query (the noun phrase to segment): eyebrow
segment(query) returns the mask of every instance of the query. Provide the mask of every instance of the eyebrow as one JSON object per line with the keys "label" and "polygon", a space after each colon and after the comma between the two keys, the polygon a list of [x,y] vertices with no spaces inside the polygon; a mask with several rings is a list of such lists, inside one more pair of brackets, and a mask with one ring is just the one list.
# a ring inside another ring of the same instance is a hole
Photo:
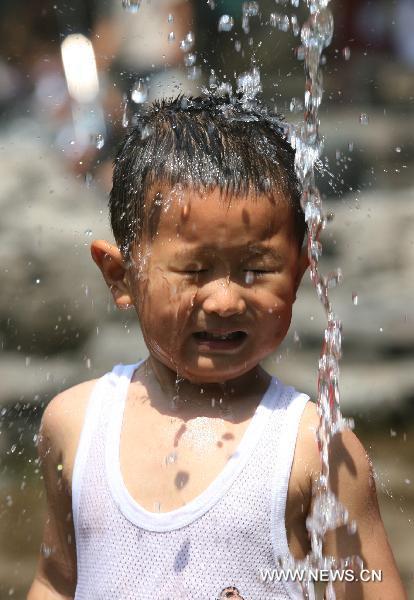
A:
{"label": "eyebrow", "polygon": [[247,247],[248,254],[256,256],[264,256],[268,255],[277,260],[281,260],[283,258],[280,252],[273,248],[265,245],[259,244],[254,244],[256,245],[251,245]]}
{"label": "eyebrow", "polygon": [[[276,260],[280,260],[284,257],[274,248],[259,244],[244,246],[240,248],[241,254],[249,258],[257,256],[259,257],[270,256]],[[187,258],[195,258],[198,256],[205,256],[210,254],[210,253],[219,250],[215,247],[202,247],[200,248],[188,248],[177,251],[174,255],[174,259]]]}

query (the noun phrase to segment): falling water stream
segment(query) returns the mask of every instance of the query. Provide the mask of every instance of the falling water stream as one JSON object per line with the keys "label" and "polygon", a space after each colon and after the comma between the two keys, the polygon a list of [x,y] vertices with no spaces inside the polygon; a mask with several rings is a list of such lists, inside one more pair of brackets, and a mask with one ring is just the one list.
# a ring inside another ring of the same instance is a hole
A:
{"label": "falling water stream", "polygon": [[[323,50],[331,43],[333,32],[333,17],[329,7],[330,0],[306,0],[310,15],[301,28],[302,53],[305,67],[304,119],[299,125],[290,127],[291,144],[296,148],[295,163],[297,173],[302,185],[302,204],[308,229],[308,252],[311,279],[318,297],[323,306],[327,321],[318,369],[318,393],[317,404],[320,420],[317,435],[321,460],[321,473],[314,487],[312,508],[307,520],[307,526],[310,536],[311,550],[304,561],[296,561],[290,556],[281,561],[284,566],[328,570],[361,565],[359,557],[348,557],[339,560],[323,554],[323,543],[326,533],[346,524],[350,533],[356,532],[356,523],[349,521],[348,511],[337,499],[330,486],[329,443],[335,434],[353,426],[352,421],[343,418],[340,408],[339,375],[339,360],[341,356],[341,322],[334,312],[329,296],[329,289],[337,286],[342,277],[340,270],[323,276],[319,269],[319,259],[322,254],[320,235],[326,224],[321,197],[315,181],[315,165],[322,152],[322,139],[319,132],[319,110],[323,93],[323,78],[320,64]],[[335,600],[333,585],[330,581],[325,592],[327,600]],[[309,586],[305,583],[304,590],[306,596],[309,592]]]}

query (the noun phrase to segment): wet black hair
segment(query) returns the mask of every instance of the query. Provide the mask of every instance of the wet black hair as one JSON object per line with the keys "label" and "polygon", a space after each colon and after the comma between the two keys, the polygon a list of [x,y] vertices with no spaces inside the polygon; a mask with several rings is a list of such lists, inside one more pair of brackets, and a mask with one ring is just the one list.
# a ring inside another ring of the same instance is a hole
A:
{"label": "wet black hair", "polygon": [[281,191],[290,204],[294,215],[295,230],[299,246],[303,243],[306,226],[300,202],[300,186],[295,172],[294,163],[295,152],[286,138],[284,121],[280,115],[272,114],[257,102],[247,101],[241,94],[219,96],[207,93],[199,97],[180,97],[154,102],[139,119],[139,124],[131,129],[122,143],[114,162],[113,184],[109,201],[111,226],[117,243],[124,255],[128,256],[133,243],[140,240],[149,206],[153,200],[147,197],[157,184],[173,187],[178,185],[204,190],[219,188],[225,197],[231,198],[248,194],[255,196]]}

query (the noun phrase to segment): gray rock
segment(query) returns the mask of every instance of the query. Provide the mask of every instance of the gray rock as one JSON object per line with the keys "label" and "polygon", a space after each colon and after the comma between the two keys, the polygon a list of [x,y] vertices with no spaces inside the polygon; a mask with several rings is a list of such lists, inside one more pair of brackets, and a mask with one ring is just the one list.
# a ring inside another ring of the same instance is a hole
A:
{"label": "gray rock", "polygon": [[76,347],[88,337],[91,329],[106,316],[106,301],[97,269],[92,263],[88,247],[93,235],[98,237],[110,235],[107,223],[106,199],[91,189],[87,189],[83,182],[65,170],[55,151],[26,130],[24,123],[0,137],[0,211],[0,258],[3,275],[3,283],[0,298],[0,330],[4,347],[11,351],[19,348],[28,353],[47,354]]}

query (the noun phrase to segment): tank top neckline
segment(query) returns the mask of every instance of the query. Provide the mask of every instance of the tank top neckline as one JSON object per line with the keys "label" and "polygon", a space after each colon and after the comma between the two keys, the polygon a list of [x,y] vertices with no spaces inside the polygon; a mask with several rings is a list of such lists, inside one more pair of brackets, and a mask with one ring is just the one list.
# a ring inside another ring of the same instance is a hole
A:
{"label": "tank top neckline", "polygon": [[181,507],[167,512],[155,512],[149,511],[139,504],[128,491],[122,475],[120,463],[120,441],[125,407],[129,384],[136,369],[144,360],[132,365],[119,365],[111,372],[113,386],[107,425],[105,445],[105,467],[108,486],[112,497],[119,510],[132,523],[146,530],[159,532],[176,530],[188,525],[210,510],[225,494],[244,468],[264,430],[267,423],[276,406],[281,393],[282,385],[276,377],[272,376],[269,385],[255,411],[253,416],[242,437],[237,448],[224,467],[209,485],[197,496]]}

